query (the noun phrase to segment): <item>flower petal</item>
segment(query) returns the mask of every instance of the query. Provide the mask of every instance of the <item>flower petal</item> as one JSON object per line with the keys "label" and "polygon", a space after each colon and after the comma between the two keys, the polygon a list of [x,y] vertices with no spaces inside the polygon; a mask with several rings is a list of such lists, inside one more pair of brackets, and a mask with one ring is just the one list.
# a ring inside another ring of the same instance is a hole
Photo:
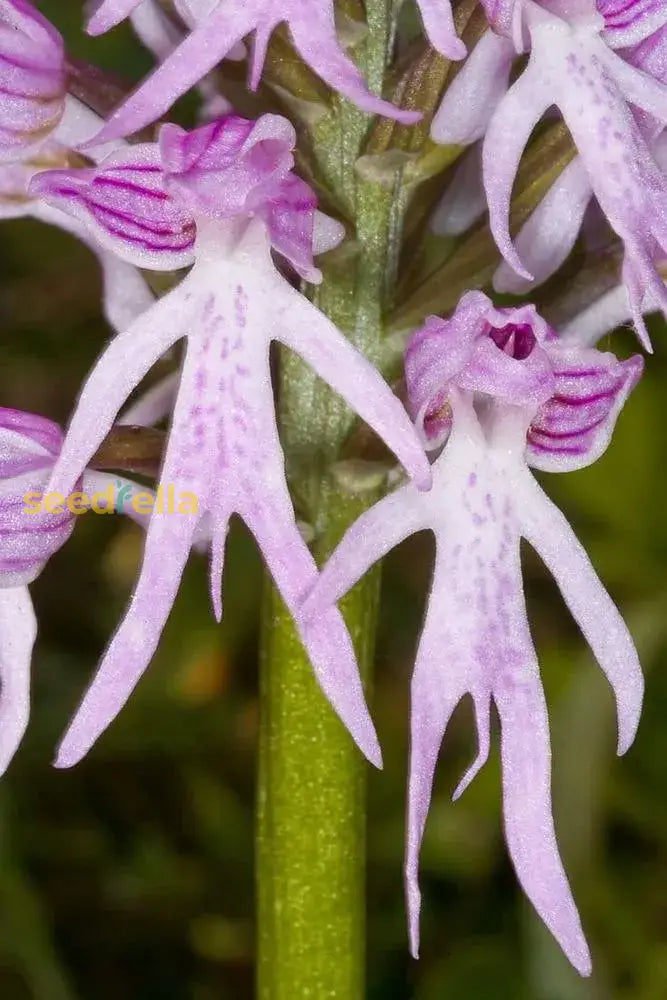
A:
{"label": "flower petal", "polygon": [[306,7],[301,0],[280,0],[281,19],[286,20],[296,49],[307,64],[336,92],[347,98],[358,107],[370,114],[383,115],[407,125],[412,124],[421,119],[421,113],[400,109],[376,96],[370,92],[362,74],[356,65],[344,52],[337,38],[332,0],[318,0]]}
{"label": "flower petal", "polygon": [[533,129],[553,100],[539,63],[532,56],[525,70],[503,98],[491,120],[485,137],[483,149],[483,173],[489,208],[490,225],[495,240],[506,261],[516,273],[530,282],[533,278],[521,261],[512,241],[509,226],[510,201],[514,182],[521,157]]}
{"label": "flower petal", "polygon": [[88,20],[86,27],[88,34],[95,36],[104,33],[112,28],[129,16],[131,12],[141,4],[143,0],[98,0],[94,7],[91,15]]}
{"label": "flower petal", "polygon": [[175,598],[197,525],[197,516],[178,513],[159,513],[156,508],[152,515],[147,535],[141,573],[127,613],[110,643],[95,677],[75,714],[59,747],[55,766],[63,768],[72,766],[81,760],[123,707],[148,665],[156,648]]}
{"label": "flower petal", "polygon": [[597,0],[597,6],[605,21],[605,30],[603,36],[608,44],[613,48],[617,48],[635,45],[657,32],[667,21],[667,12],[663,0]]}
{"label": "flower petal", "polygon": [[[600,297],[571,320],[560,328],[562,343],[567,344],[579,345],[583,347],[594,346],[600,338],[632,320],[633,316],[626,288],[622,285],[618,285]],[[660,307],[657,303],[649,304],[645,311],[650,312],[658,311]]]}
{"label": "flower petal", "polygon": [[30,671],[32,652],[37,630],[35,615],[27,586],[0,589],[0,630],[3,638],[0,647],[0,775],[5,772],[22,738],[28,722],[30,707]]}
{"label": "flower petal", "polygon": [[481,145],[475,144],[463,155],[455,170],[451,181],[435,211],[430,224],[431,231],[439,235],[459,235],[471,227],[486,211],[487,203],[482,179],[481,156]]}
{"label": "flower petal", "polygon": [[494,686],[494,696],[501,722],[501,750],[503,781],[503,808],[507,845],[520,883],[543,921],[550,930],[577,971],[585,977],[591,974],[591,958],[557,846],[551,808],[551,755],[546,705],[529,636],[526,636],[526,652],[531,658],[523,662],[513,678]]}
{"label": "flower petal", "polygon": [[534,418],[527,435],[527,461],[533,467],[552,472],[572,471],[590,465],[600,457],[609,445],[616,421],[629,394],[638,382],[643,369],[643,360],[639,355],[619,362],[613,354],[578,348],[562,348],[560,344],[550,351],[556,382],[556,393],[543,405]]}
{"label": "flower petal", "polygon": [[114,338],[93,369],[82,390],[59,457],[55,465],[47,492],[57,491],[67,495],[110,429],[123,403],[152,366],[174,342],[185,334],[192,307],[187,291],[188,278],[183,283],[158,301],[125,331]]}
{"label": "flower petal", "polygon": [[174,372],[161,379],[148,390],[137,398],[120,416],[117,422],[122,425],[151,426],[164,419],[171,413],[177,396],[180,379],[180,372]]}
{"label": "flower petal", "polygon": [[419,923],[421,896],[418,880],[419,856],[430,805],[435,768],[445,732],[454,709],[470,688],[468,663],[459,659],[451,644],[451,629],[456,610],[452,603],[447,578],[443,578],[440,553],[438,553],[429,605],[420,642],[411,685],[411,742],[409,772],[405,877],[410,947],[413,957],[417,958],[419,951]]}
{"label": "flower petal", "polygon": [[513,43],[489,29],[480,39],[446,91],[432,122],[431,135],[435,142],[446,145],[468,145],[480,139],[485,133],[494,111],[508,87],[510,71],[516,55]]}
{"label": "flower petal", "polygon": [[463,59],[466,55],[466,47],[456,34],[450,0],[416,0],[422,19],[425,33],[430,43],[440,54],[449,59],[456,60]]}
{"label": "flower petal", "polygon": [[317,618],[323,610],[337,602],[369,570],[371,566],[407,537],[428,527],[428,516],[419,494],[411,484],[384,497],[361,515],[351,526],[325,565],[302,605],[303,616]]}
{"label": "flower petal", "polygon": [[67,87],[63,43],[59,34],[49,21],[30,4],[21,0],[4,0],[0,5],[0,93],[2,100],[0,111],[0,159],[16,160],[43,145],[56,128],[64,112]]}
{"label": "flower petal", "polygon": [[[533,274],[534,284],[540,284],[545,281],[561,267],[573,248],[582,226],[585,213],[593,194],[587,170],[579,158],[575,158],[566,168],[549,190],[518,234],[515,243],[520,258]],[[494,275],[493,284],[495,290],[502,293],[525,294],[532,285],[517,275],[504,261]]]}
{"label": "flower petal", "polygon": [[125,148],[108,156],[99,167],[90,169],[42,171],[34,176],[29,187],[30,194],[44,198],[59,209],[68,212],[87,225],[101,245],[117,254],[130,263],[159,270],[171,270],[192,263],[195,232],[194,220],[166,192],[157,148],[153,143]]}
{"label": "flower petal", "polygon": [[553,575],[573,616],[576,620],[615,693],[618,712],[618,751],[621,755],[631,746],[637,730],[643,697],[644,681],[636,650],[629,632],[616,607],[597,576],[586,553],[563,515],[551,502],[532,478],[526,477],[521,483],[521,501],[517,503],[521,516],[522,533],[544,561]]}

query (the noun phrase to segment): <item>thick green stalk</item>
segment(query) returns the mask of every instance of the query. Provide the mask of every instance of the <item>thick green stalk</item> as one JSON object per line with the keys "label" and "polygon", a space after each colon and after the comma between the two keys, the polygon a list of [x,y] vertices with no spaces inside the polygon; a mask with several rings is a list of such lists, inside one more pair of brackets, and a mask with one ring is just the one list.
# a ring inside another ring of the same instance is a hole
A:
{"label": "thick green stalk", "polygon": [[[322,695],[291,620],[274,589],[267,582],[262,629],[260,755],[258,787],[258,994],[261,1000],[361,1000],[364,994],[365,940],[365,773],[368,766]],[[321,169],[356,223],[357,251],[330,264],[314,301],[372,361],[381,359],[381,319],[391,247],[392,194],[356,177],[354,167],[368,123],[358,111],[341,103],[336,116],[321,125],[313,140]],[[349,491],[334,468],[354,421],[343,402],[293,355],[284,354],[281,363],[279,416],[290,482],[297,509],[313,534],[312,550],[321,564],[350,524],[378,494],[372,489]],[[373,659],[379,571],[369,573],[341,604],[367,686]],[[369,29],[363,62],[372,88],[381,89],[390,29],[390,5],[383,0],[366,0]]]}

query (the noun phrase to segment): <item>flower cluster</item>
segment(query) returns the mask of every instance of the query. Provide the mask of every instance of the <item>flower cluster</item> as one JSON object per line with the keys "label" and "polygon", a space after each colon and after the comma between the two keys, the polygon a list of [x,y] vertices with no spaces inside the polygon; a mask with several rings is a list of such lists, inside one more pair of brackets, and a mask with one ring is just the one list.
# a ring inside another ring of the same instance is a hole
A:
{"label": "flower cluster", "polygon": [[[285,116],[268,110],[252,120],[234,112],[224,91],[225,60],[249,60],[249,89],[259,88],[273,31],[283,23],[296,53],[321,81],[362,110],[411,125],[423,117],[372,92],[346,46],[331,0],[101,0],[89,6],[88,33],[97,36],[128,18],[158,62],[152,73],[105,118],[72,95],[70,66],[58,31],[26,0],[0,0],[0,217],[32,216],[79,237],[98,256],[104,277],[103,310],[115,334],[87,377],[65,435],[49,419],[0,409],[0,771],[8,765],[28,720],[30,658],[36,627],[27,587],[70,535],[76,518],[69,508],[26,510],[26,493],[104,492],[109,477],[94,469],[96,455],[116,423],[170,423],[156,489],[194,496],[197,502],[179,513],[157,502],[136,517],[146,528],[143,562],[129,606],[61,743],[56,764],[66,768],[83,757],[121,709],[153,657],[193,546],[209,552],[212,612],[221,620],[225,541],[232,514],[246,522],[293,619],[322,690],[364,754],[379,766],[381,755],[347,628],[335,602],[385,553],[413,532],[430,529],[437,539],[432,588],[413,676],[406,874],[411,946],[418,952],[418,859],[439,748],[455,706],[468,693],[475,703],[479,754],[454,793],[459,796],[488,757],[490,705],[500,714],[505,827],[508,847],[520,884],[578,971],[590,973],[589,952],[556,844],[550,801],[550,751],[546,706],[526,613],[518,545],[524,537],[543,558],[617,696],[620,754],[629,749],[637,729],[643,692],[642,673],[629,632],[562,513],[548,499],[530,471],[567,472],[594,462],[608,448],[617,418],[643,370],[639,355],[624,361],[594,348],[598,338],[629,318],[648,349],[645,313],[667,310],[667,4],[660,0],[482,0],[488,26],[469,49],[457,35],[450,0],[416,0],[425,38],[442,57],[458,62],[429,128],[436,144],[467,148],[431,224],[452,236],[477,223],[488,209],[489,232],[499,251],[494,290],[522,296],[557,272],[580,238],[586,243],[608,225],[622,247],[623,270],[557,332],[530,303],[499,308],[481,291],[468,291],[449,318],[431,316],[406,339],[407,410],[376,368],[310,299],[303,287],[323,280],[315,258],[347,240],[351,258],[356,250],[350,227],[319,211],[314,188],[297,173],[297,130]],[[325,567],[319,570],[297,523],[276,418],[270,351],[274,341],[297,353],[389,447],[409,478],[352,524]],[[554,105],[573,138],[572,156],[518,230],[511,222],[512,191],[529,137]],[[193,86],[203,99],[199,125],[189,130],[168,121],[134,141],[135,133],[156,123]],[[154,365],[183,340],[181,368],[123,412],[127,400]],[[171,289],[157,298],[142,272],[170,272]]]}

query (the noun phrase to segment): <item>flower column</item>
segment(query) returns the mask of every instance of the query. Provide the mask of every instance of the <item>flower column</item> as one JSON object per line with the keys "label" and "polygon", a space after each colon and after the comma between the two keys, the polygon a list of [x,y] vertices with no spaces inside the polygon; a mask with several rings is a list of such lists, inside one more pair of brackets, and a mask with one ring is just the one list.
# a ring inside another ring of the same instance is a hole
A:
{"label": "flower column", "polygon": [[[304,996],[359,1000],[364,994],[365,931],[365,761],[321,695],[292,622],[275,591],[267,585],[264,609],[261,667],[261,740],[258,791],[258,994],[261,1000],[295,1000]],[[387,283],[392,196],[377,185],[357,179],[354,167],[369,119],[345,102],[338,102],[335,123],[328,119],[316,139],[316,150],[340,199],[353,211],[360,254],[340,266],[325,264],[323,284],[317,290],[316,303],[372,362],[380,361],[383,291]],[[350,410],[294,356],[283,351],[280,382],[281,433],[297,510],[314,531],[313,552],[321,565],[352,521],[377,497],[375,493],[353,494],[338,484],[332,470],[352,426]],[[379,575],[375,570],[341,604],[356,649],[359,665],[368,684],[373,658]],[[368,32],[364,48],[364,67],[371,90],[381,92],[390,27],[386,0],[366,0]]]}

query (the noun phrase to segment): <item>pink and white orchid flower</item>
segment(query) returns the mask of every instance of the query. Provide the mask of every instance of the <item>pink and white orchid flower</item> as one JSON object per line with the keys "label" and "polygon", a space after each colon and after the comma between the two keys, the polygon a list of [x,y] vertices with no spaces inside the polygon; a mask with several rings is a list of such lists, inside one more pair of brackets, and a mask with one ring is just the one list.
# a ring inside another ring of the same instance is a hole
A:
{"label": "pink and white orchid flower", "polygon": [[347,531],[303,606],[315,620],[353,585],[375,561],[409,535],[428,528],[436,535],[435,566],[429,602],[412,681],[412,709],[406,871],[410,936],[413,954],[418,952],[420,902],[418,860],[439,749],[451,715],[465,693],[473,696],[480,752],[453,794],[456,799],[476,775],[488,756],[491,702],[500,715],[505,832],[509,851],[521,886],[575,967],[584,975],[590,972],[590,956],[556,844],[550,797],[550,748],[546,706],[524,601],[519,545],[524,536],[551,570],[569,607],[615,691],[618,708],[618,753],[624,753],[634,740],[642,702],[643,679],[634,645],[623,621],[562,513],[550,502],[530,472],[530,467],[557,472],[581,468],[596,460],[605,451],[622,406],[642,372],[642,359],[618,360],[611,354],[562,343],[531,306],[497,310],[481,292],[466,293],[450,320],[430,319],[413,337],[406,354],[406,376],[411,404],[428,443],[444,447],[433,464],[434,486],[422,495],[411,485],[403,486],[370,509]]}
{"label": "pink and white orchid flower", "polygon": [[197,495],[198,512],[152,513],[140,577],[128,611],[61,746],[57,763],[67,767],[81,758],[122,707],[151,659],[176,593],[201,515],[207,517],[212,537],[211,594],[216,616],[222,617],[221,580],[227,523],[234,512],[241,516],[255,536],[282,597],[294,615],[321,687],[366,755],[378,764],[380,751],[364,698],[350,638],[338,610],[330,608],[317,622],[303,619],[299,605],[317,577],[316,565],[299,532],[286,483],[275,418],[269,359],[270,344],[275,339],[301,355],[385,440],[422,488],[431,483],[427,459],[404,409],[377,372],[324,315],[282,277],[271,260],[272,247],[309,281],[320,278],[311,255],[340,239],[340,226],[316,214],[316,201],[307,185],[291,173],[294,132],[286,120],[268,114],[254,123],[232,116],[189,133],[175,126],[162,127],[159,145],[134,147],[115,154],[97,169],[46,172],[33,180],[33,190],[88,223],[98,239],[133,263],[168,268],[195,262],[183,281],[111,342],[86,381],[49,488],[67,491],[108,431],[129,394],[158,359],[180,338],[186,338],[186,349],[160,482]]}
{"label": "pink and white orchid flower", "polygon": [[529,39],[530,57],[525,70],[501,100],[489,124],[484,142],[483,167],[492,232],[505,259],[516,273],[531,282],[534,277],[522,261],[509,233],[509,209],[512,186],[523,150],[536,124],[552,104],[558,105],[581,157],[581,166],[569,168],[567,184],[572,184],[580,197],[573,199],[575,224],[581,214],[582,192],[586,185],[585,173],[605,215],[626,246],[624,277],[640,338],[649,347],[642,318],[644,298],[651,295],[667,315],[667,292],[653,262],[658,251],[667,249],[667,178],[655,160],[637,117],[637,111],[644,112],[663,124],[667,123],[667,85],[635,66],[614,51],[613,47],[638,43],[667,22],[667,10],[650,3],[624,4],[626,23],[621,23],[621,2],[608,2],[596,8],[591,0],[553,0],[544,6],[529,0],[521,0],[524,26]]}

